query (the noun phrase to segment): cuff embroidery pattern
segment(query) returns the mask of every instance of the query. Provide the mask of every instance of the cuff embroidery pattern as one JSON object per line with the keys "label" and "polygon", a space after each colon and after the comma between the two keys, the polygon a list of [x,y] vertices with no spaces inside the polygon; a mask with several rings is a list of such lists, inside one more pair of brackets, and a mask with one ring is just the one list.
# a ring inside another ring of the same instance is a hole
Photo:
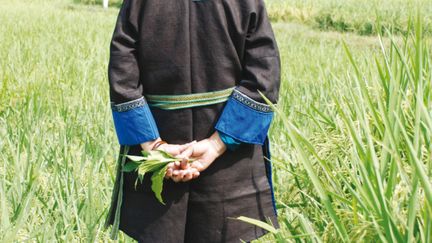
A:
{"label": "cuff embroidery pattern", "polygon": [[111,102],[111,105],[112,111],[119,112],[123,112],[127,111],[140,107],[144,106],[146,103],[146,102],[143,96],[140,98],[127,102],[119,104],[115,104],[114,102]]}
{"label": "cuff embroidery pattern", "polygon": [[232,94],[232,97],[242,103],[255,110],[263,112],[272,112],[272,110],[270,106],[266,104],[258,102],[252,99],[236,89],[235,89]]}

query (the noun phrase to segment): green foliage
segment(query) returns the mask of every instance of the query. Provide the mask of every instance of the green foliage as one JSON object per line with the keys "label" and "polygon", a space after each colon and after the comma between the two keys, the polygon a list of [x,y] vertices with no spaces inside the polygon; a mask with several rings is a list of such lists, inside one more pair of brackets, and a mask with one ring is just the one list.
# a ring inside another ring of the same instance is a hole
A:
{"label": "green foliage", "polygon": [[123,172],[128,172],[137,171],[138,175],[135,187],[140,179],[141,183],[146,173],[152,173],[151,181],[153,182],[151,187],[157,199],[163,204],[164,204],[161,194],[162,192],[164,176],[169,163],[173,162],[178,161],[178,159],[163,151],[159,150],[152,151],[142,151],[143,156],[136,156],[126,155],[131,161],[125,164],[123,168]]}
{"label": "green foliage", "polygon": [[236,219],[247,223],[255,225],[264,229],[274,234],[276,234],[278,230],[271,225],[267,223],[251,218],[243,216],[240,216],[236,218]]}
{"label": "green foliage", "polygon": [[266,2],[270,18],[275,21],[294,21],[311,26],[318,29],[328,31],[353,32],[362,35],[367,35],[386,34],[385,30],[389,30],[394,34],[405,35],[411,26],[408,25],[410,17],[414,15],[413,10],[418,6],[422,6],[425,14],[423,30],[426,35],[432,35],[432,2],[427,0],[421,0],[417,1],[409,0],[389,0],[379,1],[375,0],[367,1],[345,0],[324,0],[320,1],[306,0],[267,0]]}
{"label": "green foliage", "polygon": [[167,164],[160,169],[155,171],[154,172],[151,178],[152,184],[151,188],[155,194],[156,197],[159,201],[160,202],[165,205],[165,203],[164,203],[161,195],[162,193],[164,176],[168,166]]}
{"label": "green foliage", "polygon": [[432,118],[431,114],[432,102],[431,90],[432,86],[431,57],[429,50],[432,41],[423,37],[422,28],[420,15],[415,23],[415,34],[402,39],[377,40],[381,47],[381,55],[364,68],[346,44],[344,48],[352,69],[348,70],[342,80],[334,75],[328,75],[328,81],[333,87],[329,97],[327,108],[312,108],[307,114],[317,130],[311,133],[311,127],[295,124],[297,119],[290,119],[282,107],[274,107],[281,121],[275,129],[284,132],[274,138],[276,143],[284,144],[280,141],[288,141],[291,147],[290,154],[284,153],[286,146],[281,146],[280,157],[276,158],[277,174],[291,173],[290,183],[293,189],[280,187],[279,206],[285,213],[285,232],[280,232],[288,237],[306,233],[312,241],[387,242],[430,242],[432,231],[432,180],[431,176],[432,160]]}

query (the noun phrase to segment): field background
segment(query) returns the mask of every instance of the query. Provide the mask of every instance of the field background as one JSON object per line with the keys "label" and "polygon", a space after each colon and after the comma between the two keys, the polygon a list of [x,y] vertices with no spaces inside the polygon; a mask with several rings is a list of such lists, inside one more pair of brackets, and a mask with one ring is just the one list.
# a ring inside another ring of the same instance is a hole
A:
{"label": "field background", "polygon": [[[0,0],[0,166],[0,242],[53,242],[109,242],[108,232],[103,231],[102,226],[111,194],[115,171],[115,159],[119,149],[113,128],[107,88],[107,67],[109,43],[118,11],[118,1],[107,10],[102,9],[99,1],[45,0]],[[274,180],[282,228],[278,234],[267,236],[257,242],[271,242],[281,237],[290,241],[338,241],[341,236],[336,222],[324,205],[325,201],[312,180],[305,157],[310,158],[312,169],[321,178],[324,189],[336,201],[332,205],[352,241],[386,241],[379,232],[387,232],[378,213],[368,213],[367,207],[350,195],[349,189],[329,178],[349,177],[347,165],[352,159],[352,137],[342,123],[343,117],[338,113],[337,104],[353,97],[350,89],[355,87],[355,71],[343,47],[344,40],[364,76],[377,81],[378,74],[374,58],[381,60],[381,47],[377,33],[385,33],[382,46],[389,49],[390,39],[384,29],[394,33],[395,42],[402,43],[404,34],[412,34],[409,16],[415,13],[415,4],[404,0],[364,1],[346,0],[303,1],[297,0],[267,0],[267,5],[282,55],[283,80],[279,107],[286,118],[299,129],[301,136],[328,165],[326,171],[309,149],[298,149],[282,116],[277,116],[271,129],[272,153],[274,160]],[[404,241],[430,241],[432,228],[430,203],[422,188],[429,183],[412,179],[412,184],[403,184],[400,173],[395,175],[393,184],[387,190],[385,204],[390,207],[387,212],[395,226],[401,233]],[[424,136],[416,146],[428,180],[432,171],[431,148],[427,138],[430,133],[426,124],[421,132]],[[425,46],[430,48],[432,1],[417,1],[422,5]],[[409,163],[401,166],[409,178],[414,178],[413,171]],[[349,118],[361,128],[361,116]],[[426,92],[424,102],[430,110],[430,94]],[[409,137],[417,131],[414,126],[407,128]],[[120,241],[132,242],[127,236],[121,234]],[[425,71],[425,80],[430,82],[430,71]],[[425,57],[424,63],[428,64],[431,58]],[[382,140],[373,137],[377,144]],[[415,202],[410,201],[414,194]]]}

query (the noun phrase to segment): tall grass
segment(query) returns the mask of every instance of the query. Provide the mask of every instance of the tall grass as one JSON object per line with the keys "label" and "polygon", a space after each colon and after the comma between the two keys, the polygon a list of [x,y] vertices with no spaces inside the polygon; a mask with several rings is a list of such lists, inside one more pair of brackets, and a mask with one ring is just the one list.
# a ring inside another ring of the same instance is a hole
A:
{"label": "tall grass", "polygon": [[14,2],[2,2],[0,34],[0,206],[0,242],[50,242],[57,241],[64,242],[95,241],[99,239],[108,238],[102,230],[102,223],[110,197],[114,170],[112,163],[117,152],[108,102],[108,94],[105,88],[108,43],[110,36],[108,31],[114,23],[113,15],[109,15],[104,11],[74,11],[59,2],[34,3]]}
{"label": "tall grass", "polygon": [[288,118],[283,110],[276,108],[285,132],[280,139],[288,138],[295,151],[292,159],[297,161],[294,166],[286,163],[284,157],[277,158],[279,172],[284,171],[290,173],[298,194],[288,202],[283,201],[279,203],[286,215],[284,231],[279,232],[276,236],[280,240],[289,237],[307,238],[312,241],[415,242],[430,242],[432,235],[432,99],[431,95],[432,81],[430,46],[430,39],[423,38],[420,16],[415,25],[415,35],[407,36],[400,46],[396,40],[391,39],[390,46],[386,47],[381,38],[382,55],[375,59],[375,71],[360,69],[348,47],[344,47],[353,69],[346,76],[346,82],[340,82],[338,87],[332,94],[333,107],[325,111],[315,109],[311,118],[321,129],[310,138]]}

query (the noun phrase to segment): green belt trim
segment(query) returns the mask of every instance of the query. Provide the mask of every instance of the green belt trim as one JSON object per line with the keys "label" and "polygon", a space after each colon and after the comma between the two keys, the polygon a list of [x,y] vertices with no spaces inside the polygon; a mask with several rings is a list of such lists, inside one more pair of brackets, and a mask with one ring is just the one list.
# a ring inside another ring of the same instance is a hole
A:
{"label": "green belt trim", "polygon": [[149,106],[167,110],[171,110],[201,106],[209,105],[214,104],[221,103],[227,101],[229,97],[234,89],[234,87],[219,91],[180,95],[145,95],[145,97],[149,105]]}

